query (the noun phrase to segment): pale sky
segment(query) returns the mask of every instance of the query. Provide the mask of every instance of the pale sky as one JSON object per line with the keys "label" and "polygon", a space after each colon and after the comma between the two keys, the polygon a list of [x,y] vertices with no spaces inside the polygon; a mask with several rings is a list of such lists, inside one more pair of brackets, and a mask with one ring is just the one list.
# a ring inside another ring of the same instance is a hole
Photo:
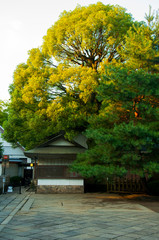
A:
{"label": "pale sky", "polygon": [[[26,61],[28,57],[28,51],[33,48],[42,46],[43,36],[46,35],[47,29],[51,27],[58,18],[61,12],[65,10],[72,10],[79,4],[82,6],[86,6],[93,3],[99,2],[95,0],[29,0],[0,0],[0,55],[0,100],[9,100],[8,86],[13,82],[13,73],[17,65],[21,63]],[[105,4],[119,5],[127,9],[127,12],[132,14],[135,19],[140,21],[144,19],[145,13],[148,13],[149,9],[149,5],[151,5],[153,10],[159,9],[159,0],[98,0]]]}

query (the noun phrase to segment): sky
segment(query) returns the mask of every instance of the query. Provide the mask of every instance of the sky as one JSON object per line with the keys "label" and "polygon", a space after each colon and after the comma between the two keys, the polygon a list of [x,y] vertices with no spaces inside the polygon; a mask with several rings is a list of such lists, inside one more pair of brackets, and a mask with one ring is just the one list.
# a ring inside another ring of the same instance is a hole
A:
{"label": "sky", "polygon": [[13,81],[13,74],[18,64],[26,62],[28,55],[28,51],[33,48],[40,47],[43,42],[43,38],[46,34],[48,29],[58,20],[60,14],[65,10],[72,10],[79,4],[82,6],[87,6],[90,4],[96,3],[99,1],[106,5],[107,4],[116,5],[116,4],[126,8],[127,12],[132,14],[135,20],[141,21],[144,20],[145,13],[148,13],[150,4],[153,10],[159,9],[159,0],[96,0],[51,0],[0,0],[0,67],[0,100],[7,101],[10,97],[8,91],[9,86]]}

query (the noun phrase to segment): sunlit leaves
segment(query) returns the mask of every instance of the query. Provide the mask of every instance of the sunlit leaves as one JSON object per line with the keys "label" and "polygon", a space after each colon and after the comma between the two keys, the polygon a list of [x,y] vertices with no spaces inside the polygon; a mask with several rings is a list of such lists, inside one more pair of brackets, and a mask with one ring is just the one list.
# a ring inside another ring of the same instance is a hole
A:
{"label": "sunlit leaves", "polygon": [[149,15],[146,15],[147,24],[145,23],[134,25],[133,26],[133,27],[129,29],[125,38],[125,42],[122,46],[122,48],[118,49],[118,50],[125,61],[126,65],[130,67],[130,68],[137,69],[141,68],[147,70],[145,71],[158,72],[159,70],[159,60],[158,62],[159,54],[159,13],[157,12],[153,15],[150,10]]}
{"label": "sunlit leaves", "polygon": [[98,73],[91,68],[85,67],[68,67],[61,64],[60,64],[57,69],[56,74],[52,74],[50,78],[49,84],[53,86],[59,86],[59,90],[60,92],[60,87],[62,83],[64,85],[65,93],[76,98],[80,98],[84,103],[86,103],[90,100],[91,96],[91,94],[95,92],[98,85]]}
{"label": "sunlit leaves", "polygon": [[[8,121],[5,126],[5,135],[8,140],[14,142],[18,141],[28,148],[42,141],[48,136],[60,130],[65,130],[66,136],[70,139],[77,133],[85,131],[89,125],[109,129],[116,123],[129,122],[130,116],[135,120],[147,118],[156,119],[158,101],[156,97],[158,89],[155,85],[158,79],[152,81],[153,85],[150,93],[151,84],[148,83],[148,76],[142,72],[134,73],[141,68],[154,72],[157,71],[157,25],[149,26],[138,24],[134,22],[131,15],[126,12],[121,6],[105,5],[101,2],[84,7],[78,6],[72,11],[64,11],[59,17],[56,23],[48,30],[41,47],[32,49],[28,53],[28,59],[26,63],[18,65],[14,73],[14,79],[13,83],[10,87],[11,101],[9,108],[9,116]],[[123,68],[127,67],[135,72],[130,74],[126,70],[121,72],[114,68],[114,76],[110,68],[105,71],[105,65]],[[106,158],[100,155],[105,163]],[[105,72],[105,79],[101,76]],[[146,89],[143,95],[143,88]],[[56,64],[53,63],[56,58]],[[146,92],[149,91],[148,96]]]}
{"label": "sunlit leaves", "polygon": [[101,61],[106,57],[110,61],[114,58],[118,58],[117,47],[124,39],[125,34],[132,24],[132,19],[130,14],[126,13],[124,9],[118,6],[105,5],[99,2],[99,3],[90,5],[87,7],[82,7],[78,6],[75,10],[67,12],[66,11],[61,15],[59,19],[48,31],[46,36],[44,37],[43,52],[55,57],[57,61],[62,61],[62,62],[66,60],[74,64],[91,67],[97,69]]}

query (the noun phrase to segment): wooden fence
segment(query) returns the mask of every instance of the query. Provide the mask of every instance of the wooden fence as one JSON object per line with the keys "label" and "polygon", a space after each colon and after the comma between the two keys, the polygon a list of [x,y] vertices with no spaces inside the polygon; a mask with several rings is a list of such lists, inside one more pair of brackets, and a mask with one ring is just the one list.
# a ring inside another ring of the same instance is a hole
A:
{"label": "wooden fence", "polygon": [[141,179],[125,179],[117,178],[111,181],[107,180],[106,183],[106,192],[129,192],[134,193],[145,192],[145,188],[143,182],[142,183]]}
{"label": "wooden fence", "polygon": [[108,192],[133,193],[142,193],[146,191],[146,190],[142,181],[140,178],[140,177],[134,175],[130,176],[130,174],[128,177],[124,178],[114,178],[113,180],[108,179],[104,182],[101,184],[94,183],[87,181],[85,181],[85,192]]}

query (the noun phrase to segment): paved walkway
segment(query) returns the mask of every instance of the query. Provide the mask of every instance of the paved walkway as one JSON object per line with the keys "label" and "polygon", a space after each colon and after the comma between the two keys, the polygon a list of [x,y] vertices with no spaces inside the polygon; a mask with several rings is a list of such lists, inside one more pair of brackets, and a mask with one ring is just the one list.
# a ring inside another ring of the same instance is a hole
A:
{"label": "paved walkway", "polygon": [[102,240],[112,239],[125,240],[143,239],[146,240],[159,240],[159,213],[153,211],[137,202],[128,200],[115,194],[55,194],[45,195],[26,192],[22,192],[22,194],[14,193],[8,193],[0,196],[0,239],[7,240],[52,240],[56,239],[63,240],[82,240],[86,239],[95,240],[93,239]]}

